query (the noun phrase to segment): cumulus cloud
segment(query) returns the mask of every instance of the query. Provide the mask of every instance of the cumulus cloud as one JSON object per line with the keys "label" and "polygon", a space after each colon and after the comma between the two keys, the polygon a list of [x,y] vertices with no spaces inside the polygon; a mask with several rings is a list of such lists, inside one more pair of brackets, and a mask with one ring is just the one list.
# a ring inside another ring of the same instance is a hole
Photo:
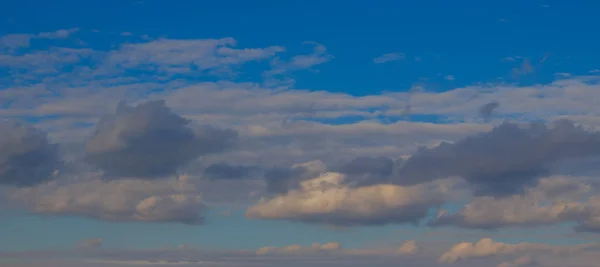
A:
{"label": "cumulus cloud", "polygon": [[207,126],[196,131],[188,127],[189,121],[174,113],[166,106],[164,101],[151,101],[132,107],[121,103],[117,108],[116,114],[103,117],[98,123],[92,137],[88,140],[86,148],[86,161],[104,170],[107,175],[113,177],[125,176],[151,179],[171,175],[180,167],[201,155],[221,151],[230,145],[237,137],[237,133],[232,130],[223,130]]}
{"label": "cumulus cloud", "polygon": [[62,164],[58,154],[57,145],[49,143],[46,134],[35,128],[15,121],[6,121],[2,120],[0,123],[0,184],[4,185],[22,187],[32,186],[38,184],[51,180],[56,175]]}
{"label": "cumulus cloud", "polygon": [[203,213],[206,209],[199,192],[188,176],[181,176],[176,178],[153,181],[134,179],[128,179],[104,181],[95,175],[89,179],[67,184],[53,183],[20,189],[10,192],[9,199],[18,205],[23,205],[28,209],[36,213],[54,215],[75,215],[111,221],[177,222],[187,224],[202,224],[204,219]]}
{"label": "cumulus cloud", "polygon": [[443,143],[433,148],[423,148],[407,159],[396,175],[396,182],[402,184],[415,184],[442,178],[457,176],[464,178],[474,189],[476,195],[504,196],[521,192],[527,186],[535,185],[541,177],[548,173],[549,166],[566,160],[596,156],[600,153],[600,133],[588,130],[568,120],[561,120],[554,123],[552,127],[539,123],[533,123],[523,126],[514,123],[506,122],[496,127],[490,132],[471,136],[452,144],[448,143]]}
{"label": "cumulus cloud", "polygon": [[475,243],[464,242],[453,245],[450,250],[444,253],[439,259],[440,262],[451,263],[471,258],[487,257],[497,255],[506,255],[518,253],[540,251],[554,253],[570,253],[587,249],[599,246],[592,244],[588,244],[572,246],[559,246],[535,243],[527,243],[509,244],[495,241],[490,238],[484,238]]}
{"label": "cumulus cloud", "polygon": [[264,199],[248,209],[246,215],[250,218],[289,220],[344,226],[385,224],[392,223],[417,223],[426,216],[431,208],[441,205],[448,197],[450,185],[441,182],[430,184],[424,184],[406,187],[387,184],[359,187],[351,187],[345,184],[345,177],[342,173],[328,172],[318,177],[300,182],[300,188],[290,191],[283,195],[279,195],[269,199]]}

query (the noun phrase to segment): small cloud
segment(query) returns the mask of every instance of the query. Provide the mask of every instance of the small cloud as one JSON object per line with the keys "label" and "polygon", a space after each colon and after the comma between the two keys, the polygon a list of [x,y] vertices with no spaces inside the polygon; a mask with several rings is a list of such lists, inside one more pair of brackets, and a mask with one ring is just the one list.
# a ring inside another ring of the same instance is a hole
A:
{"label": "small cloud", "polygon": [[561,73],[555,73],[555,75],[565,77],[569,77],[573,76],[569,73],[559,72]]}
{"label": "small cloud", "polygon": [[88,249],[95,248],[99,248],[102,246],[103,240],[100,238],[94,238],[90,239],[85,239],[79,242],[80,243],[76,246],[79,248]]}
{"label": "small cloud", "polygon": [[456,78],[452,75],[449,75],[445,76],[445,79],[450,81],[454,81],[455,79]]}
{"label": "small cloud", "polygon": [[66,38],[75,33],[79,31],[79,28],[72,28],[70,29],[63,29],[52,32],[45,32],[38,34],[38,37],[43,38],[49,38],[53,39]]}
{"label": "small cloud", "polygon": [[514,77],[524,76],[525,75],[533,73],[535,70],[529,59],[525,58],[519,67],[515,67],[512,72]]}
{"label": "small cloud", "polygon": [[405,57],[404,53],[396,52],[392,53],[390,53],[384,54],[380,56],[373,59],[373,62],[376,64],[380,64],[388,62],[396,61],[404,59]]}
{"label": "small cloud", "polygon": [[123,32],[119,35],[124,36],[132,36],[132,33],[128,32]]}
{"label": "small cloud", "polygon": [[552,7],[548,4],[545,4],[540,6],[543,8],[548,8]]}
{"label": "small cloud", "polygon": [[600,69],[592,69],[594,70],[590,70],[589,73],[600,73]]}
{"label": "small cloud", "polygon": [[422,58],[418,56],[416,57],[415,58],[415,62],[421,62],[422,60]]}
{"label": "small cloud", "polygon": [[500,104],[498,102],[494,101],[491,102],[484,105],[479,108],[479,114],[483,117],[486,122],[489,121],[494,110],[499,107]]}

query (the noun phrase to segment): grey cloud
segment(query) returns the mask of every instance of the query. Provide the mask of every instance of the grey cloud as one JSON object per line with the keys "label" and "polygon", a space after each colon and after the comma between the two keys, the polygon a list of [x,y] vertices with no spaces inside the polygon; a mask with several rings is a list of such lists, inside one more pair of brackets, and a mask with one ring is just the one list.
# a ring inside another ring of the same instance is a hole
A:
{"label": "grey cloud", "polygon": [[478,111],[479,111],[479,114],[483,117],[485,121],[489,121],[494,110],[500,106],[500,105],[498,102],[494,101],[491,102],[481,106]]}
{"label": "grey cloud", "polygon": [[213,163],[207,167],[204,171],[204,176],[210,179],[217,180],[229,180],[242,179],[252,177],[253,173],[257,171],[257,167],[251,166],[236,165],[232,165],[225,163]]}
{"label": "grey cloud", "polygon": [[491,132],[480,134],[466,138],[453,144],[445,143],[433,148],[422,148],[406,161],[399,170],[394,179],[398,184],[415,184],[442,178],[456,176],[463,177],[474,189],[476,195],[508,195],[518,193],[526,186],[536,184],[539,178],[548,173],[550,165],[569,159],[596,156],[600,155],[600,133],[587,130],[568,120],[559,120],[552,127],[539,123],[532,123],[523,128],[514,123],[507,122],[494,128]]}
{"label": "grey cloud", "polygon": [[116,114],[103,117],[97,124],[95,132],[86,145],[86,161],[102,169],[109,177],[124,176],[153,179],[173,174],[180,167],[201,155],[222,151],[234,142],[237,137],[237,132],[230,130],[224,130],[206,126],[195,132],[188,126],[189,121],[174,113],[166,106],[164,100],[146,102],[135,107],[128,106],[122,103],[117,107]]}
{"label": "grey cloud", "polygon": [[62,163],[59,158],[57,145],[49,143],[46,134],[33,127],[14,121],[0,121],[0,184],[5,185],[21,187],[31,186],[51,180],[55,174],[61,167]]}
{"label": "grey cloud", "polygon": [[276,194],[281,193],[285,193],[293,189],[298,188],[301,181],[311,178],[310,174],[305,167],[301,166],[286,168],[277,167],[266,171],[264,175],[264,178],[267,184],[267,192]]}
{"label": "grey cloud", "polygon": [[401,159],[394,161],[393,159],[386,157],[376,157],[360,156],[358,157],[343,163],[338,167],[335,170],[348,176],[349,180],[351,180],[359,186],[377,184],[385,181],[389,181],[390,178]]}

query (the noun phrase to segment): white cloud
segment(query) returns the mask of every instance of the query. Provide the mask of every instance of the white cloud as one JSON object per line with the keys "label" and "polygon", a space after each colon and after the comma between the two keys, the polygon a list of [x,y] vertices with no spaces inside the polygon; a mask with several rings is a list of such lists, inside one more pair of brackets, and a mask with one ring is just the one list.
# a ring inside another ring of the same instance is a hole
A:
{"label": "white cloud", "polygon": [[246,215],[251,218],[296,220],[301,221],[337,225],[383,224],[394,222],[399,223],[416,223],[426,216],[430,208],[441,205],[448,197],[451,185],[443,183],[418,185],[409,187],[404,187],[384,184],[371,186],[358,187],[354,188],[344,184],[344,175],[340,173],[328,172],[318,177],[301,182],[300,189],[291,191],[284,195],[274,197],[270,199],[264,199],[248,209]]}
{"label": "white cloud", "polygon": [[570,253],[595,247],[599,245],[589,244],[570,246],[560,246],[537,243],[527,243],[509,244],[495,241],[489,238],[484,238],[475,243],[465,242],[456,244],[448,251],[443,254],[439,259],[440,262],[451,263],[471,258],[487,257],[496,255],[509,254],[513,254],[525,252],[540,252],[538,251],[553,253]]}

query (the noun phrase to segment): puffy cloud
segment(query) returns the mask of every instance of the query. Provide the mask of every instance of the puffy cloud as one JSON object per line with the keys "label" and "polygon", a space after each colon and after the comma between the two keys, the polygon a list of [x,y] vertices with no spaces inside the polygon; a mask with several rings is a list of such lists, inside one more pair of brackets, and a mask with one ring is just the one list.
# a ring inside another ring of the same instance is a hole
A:
{"label": "puffy cloud", "polygon": [[525,187],[537,184],[538,180],[548,172],[548,166],[566,160],[600,155],[600,133],[588,130],[568,120],[556,121],[553,127],[549,127],[544,124],[532,123],[524,127],[513,123],[506,122],[496,127],[490,132],[468,137],[453,144],[443,143],[433,148],[420,150],[407,159],[396,175],[395,182],[402,184],[415,184],[442,178],[457,176],[463,177],[467,182],[473,186],[476,195],[485,195],[498,196],[514,194],[522,191]]}
{"label": "puffy cloud", "polygon": [[464,242],[453,245],[450,250],[444,253],[439,259],[440,262],[451,263],[466,259],[472,258],[487,257],[496,255],[511,254],[526,252],[535,252],[533,251],[552,253],[570,253],[596,247],[599,247],[593,244],[588,244],[572,246],[558,246],[545,244],[531,243],[527,243],[509,244],[495,241],[490,238],[484,238],[475,243]]}
{"label": "puffy cloud", "polygon": [[102,246],[103,240],[104,239],[98,238],[94,238],[90,239],[87,239],[81,240],[77,246],[79,248],[87,249],[92,248],[98,248]]}
{"label": "puffy cloud", "polygon": [[300,188],[290,191],[283,195],[279,195],[269,199],[263,199],[248,209],[246,214],[249,218],[294,220],[306,222],[345,226],[362,225],[371,225],[393,223],[417,223],[426,216],[431,208],[441,205],[449,196],[450,185],[442,182],[404,187],[386,184],[358,187],[351,187],[344,183],[345,176],[341,173],[329,172],[318,177],[300,182]]}
{"label": "puffy cloud", "polygon": [[74,215],[112,221],[178,222],[188,224],[200,224],[204,221],[203,213],[206,208],[196,187],[187,176],[181,176],[175,179],[168,179],[156,181],[150,181],[135,179],[128,179],[104,181],[96,177],[72,183],[62,184],[56,182],[29,188],[18,189],[10,193],[9,199],[18,205],[22,205],[36,213],[56,215]]}
{"label": "puffy cloud", "polygon": [[4,185],[21,187],[32,186],[51,180],[55,176],[62,164],[58,154],[57,145],[49,143],[46,134],[33,127],[14,121],[0,121],[0,185]]}
{"label": "puffy cloud", "polygon": [[397,253],[400,254],[414,254],[418,252],[418,248],[417,243],[413,240],[411,240],[404,243],[397,249]]}
{"label": "puffy cloud", "polygon": [[86,145],[86,160],[102,169],[109,176],[115,177],[126,176],[152,179],[173,174],[180,167],[201,155],[221,151],[230,145],[237,138],[237,133],[232,130],[225,130],[209,127],[205,127],[195,132],[188,126],[189,120],[185,119],[174,113],[166,106],[164,101],[151,101],[132,107],[121,103],[117,108],[116,114],[103,117],[97,124],[95,132]]}

